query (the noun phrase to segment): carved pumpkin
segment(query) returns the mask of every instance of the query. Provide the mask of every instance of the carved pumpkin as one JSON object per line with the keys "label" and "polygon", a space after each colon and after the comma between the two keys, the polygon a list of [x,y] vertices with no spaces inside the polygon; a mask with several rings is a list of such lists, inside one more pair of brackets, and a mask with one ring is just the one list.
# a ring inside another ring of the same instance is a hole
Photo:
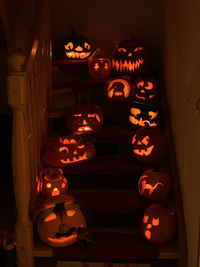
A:
{"label": "carved pumpkin", "polygon": [[68,59],[75,60],[79,60],[86,59],[90,56],[91,52],[91,46],[88,40],[84,37],[80,35],[77,35],[75,31],[73,30],[72,29],[72,34],[66,37],[64,45],[65,50],[65,54]]}
{"label": "carved pumpkin", "polygon": [[176,231],[176,217],[174,209],[170,207],[164,207],[160,204],[153,204],[146,209],[144,216],[142,220],[140,229],[143,236],[145,238],[151,243],[160,244],[169,242],[173,237]]}
{"label": "carved pumpkin", "polygon": [[154,127],[158,125],[158,120],[159,110],[158,106],[154,105],[149,105],[137,102],[133,102],[130,109],[129,121],[135,126],[139,126],[142,127],[146,126],[146,125],[150,127]]}
{"label": "carved pumpkin", "polygon": [[164,133],[162,132],[157,128],[148,128],[144,127],[140,129],[139,129],[134,135],[132,139],[132,147],[133,155],[135,159],[141,162],[152,163],[157,163],[161,161],[165,156],[168,150],[166,138]]}
{"label": "carved pumpkin", "polygon": [[99,48],[93,54],[88,60],[88,68],[89,74],[92,78],[97,79],[105,79],[109,77],[111,73],[111,63],[109,58],[104,56]]}
{"label": "carved pumpkin", "polygon": [[44,209],[40,214],[37,223],[37,231],[40,238],[43,242],[50,246],[55,247],[64,247],[72,244],[78,240],[78,235],[79,229],[86,228],[86,224],[84,216],[78,205],[73,203],[69,203],[65,202],[65,203],[56,204],[52,205],[47,205]]}
{"label": "carved pumpkin", "polygon": [[46,168],[44,169],[43,170],[43,174],[40,183],[40,191],[42,195],[46,198],[47,198],[60,195],[61,194],[66,194],[68,189],[68,184],[67,180],[63,174],[62,170],[57,168]]}
{"label": "carved pumpkin", "polygon": [[106,95],[110,100],[118,102],[122,102],[128,100],[130,96],[131,90],[131,84],[129,79],[124,77],[116,77],[118,78],[113,78],[108,81],[105,86]]}
{"label": "carved pumpkin", "polygon": [[141,78],[137,78],[133,83],[133,87],[134,97],[137,101],[149,103],[154,102],[158,99],[160,92],[159,92],[160,90],[158,81],[155,78],[151,77],[139,77]]}
{"label": "carved pumpkin", "polygon": [[69,108],[69,109],[66,116],[66,123],[69,130],[76,134],[81,135],[90,135],[94,134],[99,131],[102,126],[103,122],[103,116],[99,106],[98,106],[94,104],[77,104]]}
{"label": "carved pumpkin", "polygon": [[152,169],[148,169],[143,172],[138,182],[138,187],[140,195],[151,201],[159,202],[160,201],[164,200],[168,195],[171,189],[171,179],[168,172],[164,170],[157,171]]}
{"label": "carved pumpkin", "polygon": [[91,159],[95,156],[95,152],[96,153],[94,144],[89,141],[85,142],[83,141],[81,137],[73,134],[68,134],[67,136],[58,138],[50,143],[49,144],[46,149],[43,159],[46,164],[50,166],[57,167],[62,167],[70,165],[74,165],[82,163],[87,161]]}
{"label": "carved pumpkin", "polygon": [[134,40],[127,40],[123,41],[116,45],[113,52],[111,60],[112,66],[113,71],[118,74],[126,74],[136,76],[140,75],[145,69],[146,61],[146,55],[144,43],[140,41],[137,41],[133,39]]}

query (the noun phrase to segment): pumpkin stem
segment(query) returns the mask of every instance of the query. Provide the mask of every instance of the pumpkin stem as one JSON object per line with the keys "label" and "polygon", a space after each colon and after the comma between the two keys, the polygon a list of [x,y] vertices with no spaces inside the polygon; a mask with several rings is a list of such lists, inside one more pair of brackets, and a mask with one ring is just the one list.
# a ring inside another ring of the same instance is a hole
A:
{"label": "pumpkin stem", "polygon": [[71,27],[72,33],[72,35],[77,35],[77,34],[73,26]]}
{"label": "pumpkin stem", "polygon": [[55,210],[55,214],[59,216],[62,224],[62,218],[65,213],[65,208],[64,203],[65,202],[56,204],[54,210]]}

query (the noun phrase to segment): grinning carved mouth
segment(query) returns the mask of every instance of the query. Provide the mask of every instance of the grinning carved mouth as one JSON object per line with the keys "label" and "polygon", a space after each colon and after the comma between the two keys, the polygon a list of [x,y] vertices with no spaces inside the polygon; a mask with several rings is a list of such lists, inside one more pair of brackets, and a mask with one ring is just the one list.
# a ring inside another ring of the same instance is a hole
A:
{"label": "grinning carved mouth", "polygon": [[79,132],[92,131],[94,130],[90,127],[88,126],[82,126],[84,127],[79,127],[77,131]]}
{"label": "grinning carved mouth", "polygon": [[134,149],[133,152],[138,155],[142,156],[146,156],[150,155],[154,147],[154,145],[151,146],[145,149]]}
{"label": "grinning carved mouth", "polygon": [[[145,100],[146,98],[142,96],[140,96],[137,94],[136,93],[136,97],[140,99]],[[149,97],[150,99],[154,97],[156,95],[150,95]]]}
{"label": "grinning carved mouth", "polygon": [[125,95],[122,93],[124,92],[116,92],[118,91],[114,92],[114,95],[119,96]]}
{"label": "grinning carved mouth", "polygon": [[48,240],[53,243],[58,244],[62,244],[66,242],[72,242],[76,241],[78,237],[76,233],[73,234],[69,236],[65,236],[56,238],[56,237],[54,238],[48,237]]}
{"label": "grinning carved mouth", "polygon": [[76,59],[83,59],[88,57],[91,53],[92,52],[75,52],[71,51],[73,52],[66,52],[66,56],[69,58]]}
{"label": "grinning carved mouth", "polygon": [[133,72],[140,68],[140,67],[144,62],[144,60],[143,59],[139,59],[135,61],[119,60],[112,59],[112,67],[118,71],[123,71],[125,70],[129,72]]}
{"label": "grinning carved mouth", "polygon": [[72,163],[81,161],[89,159],[87,152],[85,152],[83,156],[78,156],[78,158],[74,157],[73,156],[73,160],[72,160],[68,158],[66,160],[62,159],[61,160],[60,159],[61,163],[67,164],[71,164]]}
{"label": "grinning carved mouth", "polygon": [[137,119],[132,116],[134,115],[129,115],[129,120],[132,124],[141,126],[145,126],[146,122],[149,126],[153,127],[157,126],[157,123],[152,122],[154,123],[149,122],[151,121],[146,120],[142,120],[142,118],[139,119],[141,120],[137,120]]}

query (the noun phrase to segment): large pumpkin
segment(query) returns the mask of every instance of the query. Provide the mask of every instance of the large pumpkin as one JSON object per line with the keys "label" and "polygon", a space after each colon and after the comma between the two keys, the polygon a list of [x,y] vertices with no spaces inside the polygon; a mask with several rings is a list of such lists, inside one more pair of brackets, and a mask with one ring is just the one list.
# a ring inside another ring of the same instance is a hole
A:
{"label": "large pumpkin", "polygon": [[168,148],[166,138],[164,132],[162,132],[157,128],[150,128],[144,127],[135,132],[134,136],[133,134],[132,143],[132,149],[133,155],[135,159],[141,162],[150,163],[157,163],[164,159],[168,150]]}
{"label": "large pumpkin", "polygon": [[68,127],[68,129],[74,133],[74,134],[83,135],[90,135],[94,134],[99,131],[99,130],[102,126],[103,122],[103,116],[99,106],[98,106],[94,104],[77,104],[68,109],[68,111],[66,117],[66,123]]}
{"label": "large pumpkin", "polygon": [[139,77],[141,78],[137,78],[133,83],[133,86],[134,98],[138,101],[146,103],[150,103],[154,102],[159,99],[158,98],[160,94],[160,89],[158,81],[155,78],[151,77]]}
{"label": "large pumpkin", "polygon": [[68,183],[66,178],[63,174],[62,170],[57,168],[44,168],[42,171],[42,177],[40,181],[40,191],[43,197],[47,198],[60,195],[61,194],[66,194],[68,189]]}
{"label": "large pumpkin", "polygon": [[37,223],[37,231],[40,238],[43,242],[50,246],[55,247],[64,247],[72,244],[78,240],[78,233],[81,229],[86,228],[86,224],[84,216],[78,205],[71,203],[66,202],[64,203],[47,205],[40,214]]}
{"label": "large pumpkin", "polygon": [[148,169],[143,172],[138,182],[138,188],[140,195],[151,201],[155,201],[158,202],[164,200],[168,195],[171,189],[171,178],[168,172],[164,170],[160,170]]}
{"label": "large pumpkin", "polygon": [[65,53],[67,59],[76,60],[81,60],[86,59],[90,56],[91,52],[91,46],[88,40],[84,37],[80,35],[76,34],[77,33],[73,30],[71,35],[67,36],[64,43]]}
{"label": "large pumpkin", "polygon": [[107,98],[114,102],[123,102],[128,100],[131,94],[131,84],[129,79],[130,78],[121,76],[122,77],[116,77],[111,79],[107,82],[105,86],[105,90]]}
{"label": "large pumpkin", "polygon": [[84,142],[82,138],[79,136],[72,134],[68,134],[67,136],[63,137],[61,137],[49,143],[49,144],[46,148],[43,158],[44,161],[47,165],[55,167],[62,167],[70,165],[74,165],[82,163],[87,161],[91,159],[95,156],[96,152],[95,147],[93,143],[89,141]]}
{"label": "large pumpkin", "polygon": [[128,75],[137,76],[144,72],[146,64],[146,54],[145,47],[143,42],[132,39],[133,40],[126,40],[121,42],[115,46],[112,56],[111,60],[113,72],[119,74],[124,74]]}
{"label": "large pumpkin", "polygon": [[150,242],[152,243],[159,244],[166,243],[170,241],[174,236],[176,231],[176,217],[174,209],[170,207],[165,207],[161,205],[163,204],[153,204],[146,209],[144,216],[142,220],[140,228],[142,236]]}
{"label": "large pumpkin", "polygon": [[147,125],[147,126],[152,127],[158,126],[159,111],[159,107],[157,105],[153,105],[141,103],[134,101],[131,105],[129,117],[129,121],[135,126],[138,126],[143,127]]}

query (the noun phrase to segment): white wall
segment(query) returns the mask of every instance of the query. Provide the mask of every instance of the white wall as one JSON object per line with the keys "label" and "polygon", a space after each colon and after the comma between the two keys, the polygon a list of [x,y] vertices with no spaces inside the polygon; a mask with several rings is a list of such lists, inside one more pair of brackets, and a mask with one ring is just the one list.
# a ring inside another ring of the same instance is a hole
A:
{"label": "white wall", "polygon": [[200,97],[200,85],[199,81],[200,71],[200,18],[199,14],[200,10],[200,0],[175,0],[169,2],[166,12],[165,28],[166,32],[165,38],[166,42],[165,52],[166,88],[170,109],[175,142],[178,165],[181,182],[187,235],[188,245],[188,267],[197,267],[197,254],[198,230],[200,211],[200,159],[199,155],[200,149],[200,117],[196,115],[195,110],[196,106],[196,102]]}

